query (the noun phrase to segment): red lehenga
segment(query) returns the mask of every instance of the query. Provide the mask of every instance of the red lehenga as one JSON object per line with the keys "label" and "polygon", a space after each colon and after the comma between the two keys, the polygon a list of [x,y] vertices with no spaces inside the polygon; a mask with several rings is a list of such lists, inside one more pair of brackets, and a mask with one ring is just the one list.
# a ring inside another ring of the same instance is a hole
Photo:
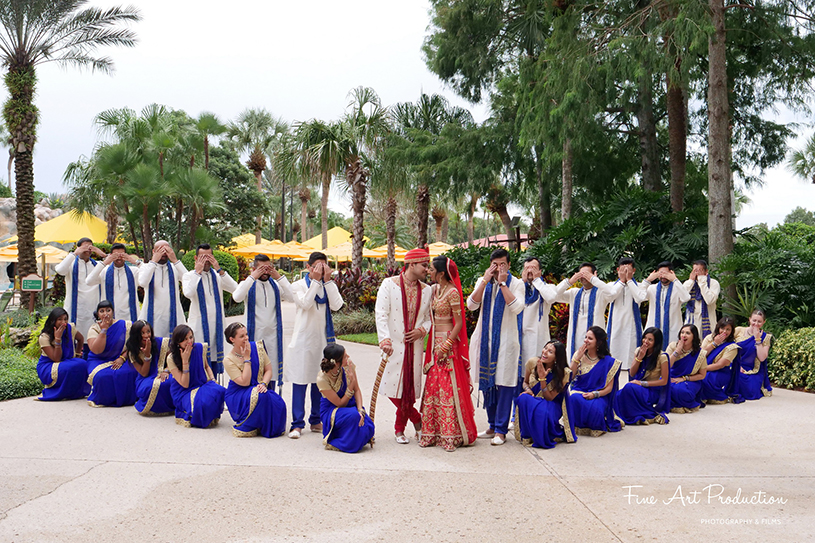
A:
{"label": "red lehenga", "polygon": [[422,424],[422,435],[419,446],[425,447],[437,445],[451,452],[460,446],[473,445],[477,435],[471,393],[466,326],[462,327],[450,350],[444,351],[443,344],[451,332],[436,332],[436,322],[455,323],[455,318],[464,318],[464,304],[457,267],[453,261],[448,259],[447,269],[452,281],[447,291],[438,296],[438,285],[433,285],[431,311],[432,327],[430,332],[423,370],[427,374],[421,406]]}

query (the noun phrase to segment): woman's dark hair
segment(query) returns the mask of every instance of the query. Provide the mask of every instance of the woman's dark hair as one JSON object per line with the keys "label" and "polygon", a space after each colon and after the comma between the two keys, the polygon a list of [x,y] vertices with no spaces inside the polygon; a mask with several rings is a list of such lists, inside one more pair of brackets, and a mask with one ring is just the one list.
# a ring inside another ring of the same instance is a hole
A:
{"label": "woman's dark hair", "polygon": [[132,324],[126,343],[126,350],[128,357],[128,359],[140,361],[141,343],[143,330],[146,326],[150,330],[151,344],[151,355],[155,357],[158,353],[158,348],[156,340],[154,336],[152,328],[149,323],[143,320],[138,320]]}
{"label": "woman's dark hair", "polygon": [[726,337],[725,343],[730,343],[735,341],[734,333],[735,331],[735,322],[733,318],[729,316],[723,316],[717,323],[713,335],[714,337],[719,334],[724,327],[730,325],[731,327],[731,331],[727,338]]}
{"label": "woman's dark hair", "polygon": [[550,344],[554,345],[555,353],[555,360],[552,369],[552,376],[553,388],[556,392],[560,392],[563,388],[563,382],[566,368],[568,363],[565,345],[558,341],[552,340],[547,343],[544,348]]}
{"label": "woman's dark hair", "polygon": [[114,308],[113,304],[108,300],[103,300],[98,303],[96,310],[93,313],[94,320],[99,320],[98,315],[98,311],[101,309],[106,308],[110,308],[112,311]]}
{"label": "woman's dark hair", "polygon": [[596,341],[596,347],[597,355],[601,358],[610,355],[608,344],[608,340],[606,332],[604,329],[598,326],[593,326],[587,331],[591,331],[595,337]]}
{"label": "woman's dark hair", "polygon": [[433,268],[438,272],[443,273],[445,277],[448,281],[452,281],[447,270],[448,259],[445,255],[440,255],[433,258],[432,263]]}
{"label": "woman's dark hair", "polygon": [[693,337],[692,342],[692,352],[697,353],[701,348],[701,341],[697,327],[694,325],[686,324],[681,327],[679,332],[678,339],[681,337],[681,332],[686,328],[690,329]]}
{"label": "woman's dark hair", "polygon": [[656,327],[650,327],[643,331],[643,337],[648,334],[652,335],[654,339],[654,344],[652,352],[649,356],[647,353],[642,363],[645,363],[646,372],[651,371],[658,365],[659,358],[662,353],[662,348],[664,336],[660,329]]}
{"label": "woman's dark hair", "polygon": [[182,370],[182,363],[180,343],[184,341],[188,334],[193,331],[188,325],[180,324],[172,331],[169,350],[177,369]]}
{"label": "woman's dark hair", "polygon": [[42,333],[47,333],[51,341],[54,341],[55,339],[54,333],[56,322],[60,317],[65,316],[69,316],[67,312],[64,308],[60,307],[55,307],[51,312],[48,317],[43,327]]}
{"label": "woman's dark hair", "polygon": [[241,328],[245,328],[245,325],[239,322],[234,322],[227,326],[224,332],[227,341],[230,345],[233,344],[233,340],[237,333]]}
{"label": "woman's dark hair", "polygon": [[321,362],[320,367],[322,371],[326,373],[335,367],[335,365],[342,362],[345,353],[345,349],[343,346],[336,343],[330,343],[324,349],[324,357]]}

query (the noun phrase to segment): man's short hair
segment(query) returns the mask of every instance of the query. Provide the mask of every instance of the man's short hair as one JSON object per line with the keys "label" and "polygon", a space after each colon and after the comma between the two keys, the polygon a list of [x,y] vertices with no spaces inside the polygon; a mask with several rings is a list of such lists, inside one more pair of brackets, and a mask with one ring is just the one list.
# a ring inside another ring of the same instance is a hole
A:
{"label": "man's short hair", "polygon": [[111,247],[111,253],[115,250],[122,250],[126,252],[126,248],[124,244],[120,243],[113,243]]}
{"label": "man's short hair", "polygon": [[673,272],[674,268],[673,264],[669,261],[662,261],[664,262],[659,263],[657,267],[657,269],[666,268],[666,267]]}
{"label": "man's short hair", "polygon": [[255,255],[254,260],[256,262],[270,262],[270,258],[267,255],[263,254],[259,254]]}
{"label": "man's short hair", "polygon": [[593,263],[589,262],[584,262],[578,267],[578,271],[583,268],[586,267],[590,267],[592,271],[594,274],[597,270],[596,266]]}
{"label": "man's short hair", "polygon": [[703,259],[699,259],[692,262],[692,265],[700,265],[706,270],[708,270],[708,266],[707,262]]}
{"label": "man's short hair", "polygon": [[542,269],[542,264],[539,258],[534,256],[529,256],[524,260],[524,264],[531,262],[537,262],[539,269],[543,270]]}
{"label": "man's short hair", "polygon": [[497,260],[495,259],[505,258],[509,264],[509,254],[507,250],[503,248],[497,248],[491,253],[490,257],[490,261]]}
{"label": "man's short hair", "polygon": [[313,266],[315,262],[319,260],[323,260],[327,262],[328,260],[327,256],[323,252],[315,251],[310,254],[308,261],[308,266]]}
{"label": "man's short hair", "polygon": [[94,242],[90,239],[92,238],[84,237],[77,241],[76,246],[79,247],[83,245],[83,244],[87,242],[92,244]]}
{"label": "man's short hair", "polygon": [[200,250],[211,250],[211,246],[207,243],[202,243],[197,246],[195,255],[197,256]]}
{"label": "man's short hair", "polygon": [[634,259],[630,257],[623,257],[618,260],[617,266],[620,267],[625,265],[629,265],[634,266]]}

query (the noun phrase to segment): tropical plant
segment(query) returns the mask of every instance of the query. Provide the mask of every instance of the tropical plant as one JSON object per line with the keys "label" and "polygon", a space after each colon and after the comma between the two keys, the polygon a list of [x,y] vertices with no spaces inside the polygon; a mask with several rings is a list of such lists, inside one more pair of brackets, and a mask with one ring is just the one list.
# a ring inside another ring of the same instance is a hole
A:
{"label": "tropical plant", "polygon": [[815,390],[815,327],[786,330],[775,337],[768,359],[768,374],[772,382],[777,386],[788,388],[803,389],[811,391]]}

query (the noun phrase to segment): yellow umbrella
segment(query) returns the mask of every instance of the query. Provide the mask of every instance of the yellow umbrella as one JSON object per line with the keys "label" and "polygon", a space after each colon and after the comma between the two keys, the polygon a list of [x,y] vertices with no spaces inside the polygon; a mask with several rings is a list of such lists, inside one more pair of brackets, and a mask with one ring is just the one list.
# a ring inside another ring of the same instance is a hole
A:
{"label": "yellow umbrella", "polygon": [[[42,255],[45,254],[46,264],[56,264],[61,262],[68,254],[67,252],[52,246],[46,245],[35,249],[35,253],[39,263]],[[18,249],[17,245],[12,245],[0,249],[0,262],[18,262]]]}
{"label": "yellow umbrella", "polygon": [[36,241],[55,242],[62,244],[75,242],[86,236],[97,243],[103,243],[107,237],[107,225],[105,221],[89,213],[77,213],[72,211],[59,216],[35,227],[34,237]]}
{"label": "yellow umbrella", "polygon": [[[352,237],[351,233],[340,227],[335,227],[328,230],[327,235],[327,247],[333,247],[351,241]],[[322,250],[322,236],[320,234],[303,242],[303,244],[309,247],[313,250]],[[370,238],[364,237],[363,239],[367,241]]]}
{"label": "yellow umbrella", "polygon": [[441,255],[454,248],[452,245],[447,244],[443,242],[436,242],[428,246],[429,253],[431,258],[437,256]]}
{"label": "yellow umbrella", "polygon": [[263,254],[271,258],[278,258],[282,257],[293,258],[304,256],[304,253],[296,248],[288,246],[279,241],[275,241],[253,245],[232,251],[233,254],[243,256],[247,258],[253,258],[258,254]]}
{"label": "yellow umbrella", "polygon": [[[395,260],[399,261],[403,261],[408,250],[397,245],[394,247],[395,251]],[[379,254],[378,258],[387,258],[387,245],[383,245],[376,248],[372,249],[372,252]]]}
{"label": "yellow umbrella", "polygon": [[[332,259],[338,261],[350,261],[352,258],[352,242],[345,242],[332,247],[326,248],[323,252]],[[370,250],[363,248],[362,256],[366,258],[380,258],[379,254]]]}

